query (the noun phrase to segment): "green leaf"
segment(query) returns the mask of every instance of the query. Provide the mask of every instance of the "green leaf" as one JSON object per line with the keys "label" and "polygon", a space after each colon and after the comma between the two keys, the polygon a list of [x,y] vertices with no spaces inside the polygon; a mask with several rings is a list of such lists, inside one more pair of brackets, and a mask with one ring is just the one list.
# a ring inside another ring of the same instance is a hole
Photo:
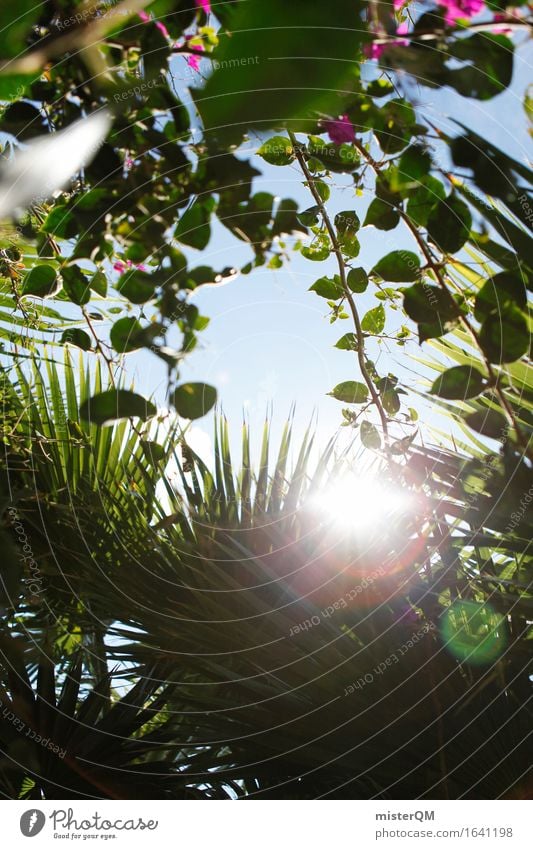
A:
{"label": "green leaf", "polygon": [[420,226],[426,226],[430,212],[437,202],[444,199],[446,195],[445,189],[442,183],[433,176],[427,175],[416,190],[411,192],[407,202],[406,212],[412,222]]}
{"label": "green leaf", "polygon": [[107,293],[107,279],[105,274],[100,271],[96,271],[90,279],[89,284],[92,290],[102,297],[106,297]]}
{"label": "green leaf", "polygon": [[[15,74],[0,74],[0,101],[12,101],[24,96],[26,90],[36,78],[35,74]],[[0,30],[0,43],[1,45],[3,33]],[[1,55],[6,56],[7,52],[1,51]]]}
{"label": "green leaf", "polygon": [[384,408],[386,412],[390,415],[395,415],[400,409],[400,399],[398,393],[393,389],[389,389],[381,393],[381,401]]}
{"label": "green leaf", "polygon": [[360,428],[360,435],[362,443],[366,448],[374,450],[381,448],[381,440],[379,432],[373,424],[365,420],[362,420]]}
{"label": "green leaf", "polygon": [[484,352],[491,363],[504,363],[516,361],[529,350],[530,338],[527,320],[523,312],[513,304],[508,303],[499,310],[489,314],[482,325],[479,335],[479,341]]}
{"label": "green leaf", "polygon": [[185,211],[179,220],[175,232],[175,238],[183,244],[202,250],[206,248],[210,238],[210,217],[213,206],[212,203],[202,202],[196,200],[189,209]]}
{"label": "green leaf", "polygon": [[381,304],[376,307],[368,311],[362,319],[361,326],[364,331],[373,335],[379,335],[383,331],[385,324],[385,310],[382,304]]}
{"label": "green leaf", "polygon": [[427,226],[428,233],[431,239],[443,253],[454,253],[460,249],[468,239],[472,225],[472,217],[468,206],[453,194],[436,204],[431,211],[428,217]]}
{"label": "green leaf", "polygon": [[353,145],[345,143],[339,144],[332,142],[329,143],[316,136],[309,136],[309,140],[308,151],[322,163],[325,170],[337,173],[351,173],[357,168],[360,163],[360,158],[356,149]]}
{"label": "green leaf", "polygon": [[295,156],[292,142],[287,137],[281,136],[273,136],[258,149],[257,154],[271,165],[280,166],[288,165],[294,160]]}
{"label": "green leaf", "polygon": [[272,236],[295,233],[307,233],[306,225],[300,222],[298,213],[298,204],[293,200],[289,198],[282,198],[278,205],[273,224],[272,225]]}
{"label": "green leaf", "polygon": [[367,212],[364,222],[364,226],[373,226],[380,230],[387,231],[394,229],[399,222],[400,218],[399,212],[388,202],[380,198],[375,198],[369,206]]}
{"label": "green leaf", "polygon": [[418,322],[418,332],[420,344],[429,339],[438,338],[457,328],[458,324],[458,319],[447,319],[443,321],[425,322]]}
{"label": "green leaf", "polygon": [[298,220],[306,227],[313,227],[317,225],[319,220],[320,212],[320,208],[317,204],[307,209],[300,211],[297,216]]}
{"label": "green leaf", "polygon": [[34,267],[25,275],[21,291],[22,295],[31,295],[42,298],[50,297],[58,292],[59,286],[58,276],[55,268],[49,265],[38,265]]}
{"label": "green leaf", "polygon": [[432,393],[440,397],[452,400],[463,400],[475,397],[479,395],[484,391],[485,383],[483,376],[477,369],[466,365],[449,368],[435,380],[431,388]]}
{"label": "green leaf", "polygon": [[73,345],[85,351],[91,350],[92,346],[92,340],[88,333],[78,328],[75,328],[64,331],[61,337],[61,343]]}
{"label": "green leaf", "polygon": [[357,338],[354,333],[350,332],[343,335],[337,342],[334,347],[341,350],[358,351],[358,345]]}
{"label": "green leaf", "polygon": [[466,416],[464,420],[472,429],[488,437],[495,439],[501,438],[508,430],[508,424],[506,418],[500,413],[492,409],[486,409],[477,411]]}
{"label": "green leaf", "polygon": [[328,201],[330,194],[330,189],[327,183],[321,180],[314,179],[314,185],[316,190],[321,200],[324,202]]}
{"label": "green leaf", "polygon": [[50,211],[41,227],[43,232],[53,235],[57,238],[62,239],[69,239],[75,237],[78,233],[78,227],[71,211],[63,204],[59,204]]}
{"label": "green leaf", "polygon": [[63,266],[61,270],[61,274],[63,281],[63,289],[73,303],[80,305],[84,305],[90,301],[91,293],[89,281],[88,279],[77,265]]}
{"label": "green leaf", "polygon": [[147,440],[141,440],[140,443],[146,458],[149,462],[156,466],[165,459],[166,453],[165,448],[156,442]]}
{"label": "green leaf", "polygon": [[361,267],[351,269],[348,273],[346,280],[348,286],[351,291],[355,293],[363,293],[367,289],[368,283],[368,277],[366,271]]}
{"label": "green leaf", "polygon": [[397,250],[388,254],[379,261],[373,268],[371,273],[380,277],[384,280],[390,282],[411,282],[417,279],[420,274],[420,262],[419,258],[415,253],[405,250]]}
{"label": "green leaf", "polygon": [[[15,56],[26,48],[25,39],[29,34],[32,26],[39,20],[43,9],[44,3],[33,0],[17,0],[17,3],[2,3],[0,7],[0,55],[4,59]],[[6,99],[16,98],[16,92],[13,92],[12,96]]]}
{"label": "green leaf", "polygon": [[324,233],[319,233],[310,245],[302,247],[301,252],[306,259],[314,261],[324,261],[329,257],[331,248],[329,237]]}
{"label": "green leaf", "polygon": [[343,295],[343,289],[339,278],[336,274],[334,278],[322,277],[315,282],[309,289],[321,297],[330,300],[339,300]]}
{"label": "green leaf", "polygon": [[173,405],[177,413],[183,418],[191,420],[200,418],[208,413],[216,403],[217,397],[216,389],[208,384],[192,382],[180,385],[174,392],[172,397]]}
{"label": "green leaf", "polygon": [[145,398],[131,391],[122,389],[116,390],[112,389],[98,394],[84,401],[80,406],[79,414],[82,419],[97,425],[109,424],[117,420],[133,417],[139,418],[144,421],[157,413],[155,406]]}
{"label": "green leaf", "polygon": [[117,288],[119,292],[133,304],[140,304],[145,303],[154,297],[155,283],[149,273],[135,269],[130,269],[122,275],[117,283]]}
{"label": "green leaf", "polygon": [[502,92],[511,82],[513,70],[513,56],[514,46],[512,41],[504,35],[493,33],[486,30],[465,38],[459,38],[450,43],[449,52],[451,56],[462,61],[471,63],[465,67],[447,70],[443,81],[454,88],[463,96],[486,100],[491,98]]}
{"label": "green leaf", "polygon": [[520,308],[525,308],[527,303],[527,297],[524,284],[519,277],[508,272],[501,272],[493,277],[489,278],[477,294],[475,303],[474,316],[479,322],[483,322],[490,313],[499,310],[508,305],[514,305]]}
{"label": "green leaf", "polygon": [[402,153],[398,166],[398,175],[402,184],[412,182],[417,183],[428,174],[431,166],[431,157],[428,151],[419,145],[412,145]]}
{"label": "green leaf", "polygon": [[412,106],[406,99],[396,98],[387,102],[379,111],[375,124],[375,134],[384,153],[393,153],[402,150],[409,142],[416,127],[416,116]]}
{"label": "green leaf", "polygon": [[136,340],[142,332],[142,328],[138,320],[133,317],[124,317],[115,322],[110,331],[110,340],[113,347],[118,353],[128,353],[141,347],[142,343]]}
{"label": "green leaf", "polygon": [[340,237],[342,237],[355,235],[360,228],[360,222],[359,218],[355,212],[350,210],[344,211],[335,214],[334,223]]}
{"label": "green leaf", "polygon": [[327,394],[339,401],[352,404],[360,404],[365,402],[368,397],[368,389],[366,385],[362,383],[354,381],[345,381],[333,387],[335,388],[331,392]]}
{"label": "green leaf", "polygon": [[456,301],[449,298],[443,290],[436,286],[425,283],[419,283],[403,289],[404,301],[404,309],[408,316],[416,322],[425,324],[435,322],[438,318],[445,320],[457,318],[461,313],[461,307]]}
{"label": "green leaf", "polygon": [[231,37],[221,37],[213,73],[203,89],[195,93],[196,102],[208,134],[212,130],[217,136],[240,140],[247,128],[254,126],[263,133],[268,127],[301,118],[308,120],[311,113],[338,114],[341,106],[340,94],[352,72],[353,57],[357,55],[362,38],[358,7],[349,0],[336,0],[335,15],[342,26],[324,27],[324,6],[299,0],[289,4],[283,0],[247,0],[246,3],[231,4],[231,13],[224,25],[231,33]]}

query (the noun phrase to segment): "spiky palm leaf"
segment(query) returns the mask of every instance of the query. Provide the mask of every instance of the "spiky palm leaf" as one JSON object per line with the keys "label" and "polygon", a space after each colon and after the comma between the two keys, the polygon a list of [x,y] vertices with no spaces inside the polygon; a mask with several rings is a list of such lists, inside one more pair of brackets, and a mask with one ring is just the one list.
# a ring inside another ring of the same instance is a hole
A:
{"label": "spiky palm leaf", "polygon": [[[249,456],[250,433],[243,431],[243,464],[233,470],[226,423],[218,422],[213,473],[186,445],[175,457],[183,475],[178,494],[167,482],[171,513],[160,503],[155,528],[136,510],[125,521],[92,505],[92,549],[77,553],[74,568],[83,607],[105,622],[104,657],[126,661],[125,675],[156,667],[160,678],[178,683],[168,702],[171,770],[180,773],[176,791],[216,796],[241,794],[288,798],[317,796],[402,798],[458,796],[492,797],[518,790],[527,762],[526,740],[531,721],[530,686],[524,666],[526,632],[513,620],[483,620],[484,632],[472,621],[461,622],[461,602],[490,603],[497,580],[484,585],[480,569],[458,559],[454,540],[465,533],[453,520],[461,504],[456,467],[447,456],[421,452],[428,473],[418,483],[413,477],[417,463],[409,464],[393,484],[418,490],[417,507],[410,522],[381,528],[364,544],[354,536],[346,538],[327,519],[307,510],[311,493],[329,482],[332,446],[312,470],[310,436],[305,437],[291,473],[289,428],[269,473],[267,428],[259,465],[254,471]],[[452,624],[475,653],[490,636],[502,640],[503,648],[480,667],[454,656],[439,629],[451,606]],[[70,555],[62,525],[55,544],[59,562]]]}
{"label": "spiky palm leaf", "polygon": [[168,758],[169,750],[175,750],[175,727],[162,715],[173,685],[162,685],[150,669],[120,698],[111,699],[109,695],[109,673],[92,689],[85,679],[83,657],[80,653],[69,663],[65,672],[56,679],[51,647],[40,652],[36,671],[24,642],[5,634],[0,639],[0,673],[2,700],[0,719],[0,787],[5,795],[18,798],[25,781],[25,798],[39,799],[84,798],[178,798],[184,795],[186,780],[180,773],[175,757]]}

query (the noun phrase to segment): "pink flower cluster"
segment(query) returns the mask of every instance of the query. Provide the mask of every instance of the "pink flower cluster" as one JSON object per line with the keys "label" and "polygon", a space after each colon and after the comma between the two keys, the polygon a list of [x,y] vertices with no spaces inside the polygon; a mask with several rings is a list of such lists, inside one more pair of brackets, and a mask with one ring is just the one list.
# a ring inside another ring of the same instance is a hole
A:
{"label": "pink flower cluster", "polygon": [[[159,21],[155,20],[155,25],[161,32],[166,39],[170,38],[170,35],[165,25]],[[143,11],[138,14],[139,19],[146,23],[154,19],[152,15]]]}
{"label": "pink flower cluster", "polygon": [[[161,22],[154,19],[152,13],[148,13],[142,10],[138,15],[141,21],[146,23],[153,20],[156,26],[161,32],[165,38],[170,39],[170,35],[165,25]],[[211,11],[210,0],[195,0],[196,6],[208,15]]]}
{"label": "pink flower cluster", "polygon": [[144,264],[138,264],[134,265],[131,260],[126,260],[126,262],[120,261],[122,260],[117,260],[113,265],[113,269],[121,274],[130,269],[134,267],[138,270],[145,272],[148,270]]}
{"label": "pink flower cluster", "polygon": [[447,24],[452,25],[458,20],[463,19],[470,19],[478,14],[486,8],[485,0],[439,0],[439,4],[446,9],[445,20]]}
{"label": "pink flower cluster", "polygon": [[[444,9],[444,21],[449,26],[455,26],[457,21],[468,21],[487,9],[485,0],[437,0],[438,5]],[[366,56],[371,59],[379,59],[387,48],[393,46],[408,46],[409,42],[406,38],[388,38],[385,30],[373,32],[377,40],[364,46],[363,51]],[[404,36],[409,34],[409,23],[405,21],[397,27],[396,36]],[[393,9],[397,12],[409,5],[410,0],[393,0]],[[501,26],[493,28],[493,32],[506,33],[510,32],[509,28]],[[500,22],[505,17],[497,12],[494,16],[494,23]]]}
{"label": "pink flower cluster", "polygon": [[336,119],[330,119],[322,121],[322,127],[328,134],[332,142],[336,144],[350,143],[355,141],[355,130],[347,114],[343,114]]}
{"label": "pink flower cluster", "polygon": [[185,43],[193,53],[186,57],[187,64],[195,71],[199,71],[200,55],[194,55],[203,53],[205,49],[203,45],[199,44],[191,46],[189,43],[191,39],[191,37],[185,39]]}

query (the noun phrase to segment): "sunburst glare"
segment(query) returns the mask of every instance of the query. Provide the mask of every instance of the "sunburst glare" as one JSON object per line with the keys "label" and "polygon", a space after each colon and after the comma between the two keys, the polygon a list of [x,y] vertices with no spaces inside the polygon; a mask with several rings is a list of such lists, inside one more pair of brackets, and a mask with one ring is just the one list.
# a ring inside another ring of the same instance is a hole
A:
{"label": "sunburst glare", "polygon": [[410,493],[398,485],[394,486],[391,482],[382,480],[368,472],[360,474],[349,472],[339,477],[321,491],[313,496],[310,502],[311,509],[319,514],[329,525],[333,524],[338,530],[361,537],[366,537],[388,533],[397,522],[412,515],[414,508],[413,498]]}

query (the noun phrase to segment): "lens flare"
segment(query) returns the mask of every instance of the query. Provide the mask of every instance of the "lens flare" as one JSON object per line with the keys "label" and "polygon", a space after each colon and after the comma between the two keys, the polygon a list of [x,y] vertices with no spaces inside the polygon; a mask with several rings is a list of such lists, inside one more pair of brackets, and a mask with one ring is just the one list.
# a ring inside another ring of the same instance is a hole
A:
{"label": "lens flare", "polygon": [[411,515],[413,508],[413,501],[409,492],[368,474],[360,475],[351,472],[344,474],[311,499],[311,507],[337,529],[361,538],[388,533],[398,521]]}
{"label": "lens flare", "polygon": [[458,601],[450,606],[443,617],[441,627],[441,633],[448,649],[458,660],[474,665],[490,664],[500,656],[506,645],[506,631],[505,618],[494,611],[488,604],[469,601]]}

